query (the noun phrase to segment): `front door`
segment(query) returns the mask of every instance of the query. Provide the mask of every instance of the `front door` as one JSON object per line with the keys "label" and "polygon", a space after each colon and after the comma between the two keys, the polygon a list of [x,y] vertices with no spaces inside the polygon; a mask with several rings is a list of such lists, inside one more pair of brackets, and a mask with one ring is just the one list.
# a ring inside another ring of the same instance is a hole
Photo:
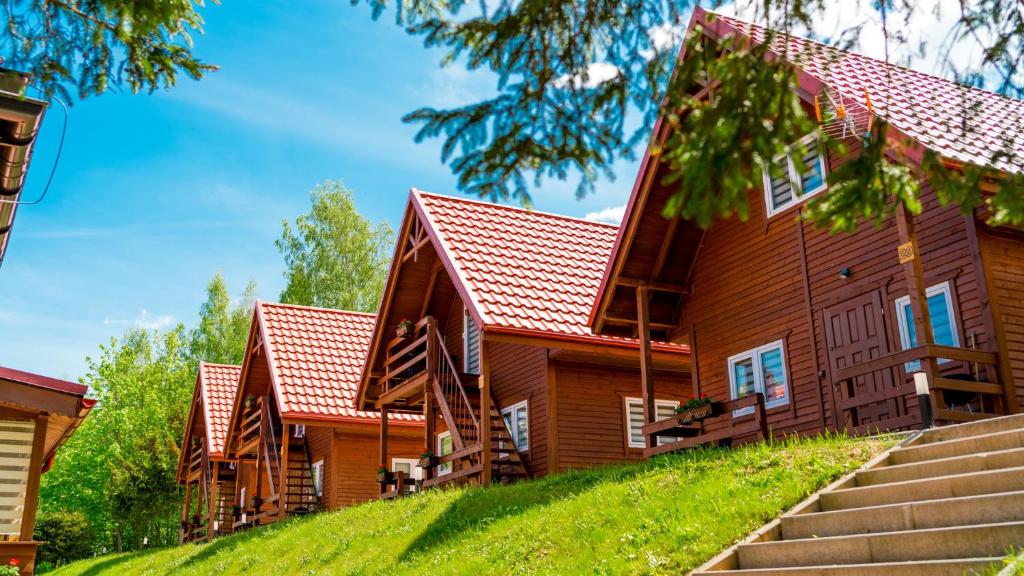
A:
{"label": "front door", "polygon": [[844,381],[836,381],[835,376],[838,370],[890,354],[890,350],[885,326],[883,301],[879,290],[874,290],[822,309],[831,380],[831,395],[833,399],[833,422],[836,428],[842,428],[852,433],[863,432],[876,428],[886,429],[892,423],[906,415],[905,399],[900,392],[900,381],[894,368],[889,368]]}

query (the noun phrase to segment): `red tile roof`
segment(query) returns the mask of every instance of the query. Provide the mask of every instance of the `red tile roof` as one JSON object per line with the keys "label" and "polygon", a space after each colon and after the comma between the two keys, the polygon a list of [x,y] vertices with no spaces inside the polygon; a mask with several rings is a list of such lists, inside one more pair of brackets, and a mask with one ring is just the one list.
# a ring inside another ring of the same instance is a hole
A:
{"label": "red tile roof", "polygon": [[0,380],[6,380],[41,388],[45,388],[61,392],[79,396],[85,396],[89,390],[85,385],[40,375],[0,366]]}
{"label": "red tile roof", "polygon": [[204,408],[204,420],[206,424],[207,444],[210,448],[211,457],[224,457],[225,439],[230,420],[233,403],[238,387],[241,370],[241,366],[217,364],[201,362],[199,372],[199,381],[202,404]]}
{"label": "red tile roof", "polygon": [[[810,40],[791,36],[787,40],[780,34],[773,34],[770,46],[775,54],[782,54],[805,73],[828,85],[853,101],[847,103],[861,106],[863,89],[867,88],[876,114],[910,137],[944,157],[960,162],[986,166],[1010,172],[1024,173],[1024,101],[971,87]],[[714,20],[709,26],[724,24],[730,29],[763,43],[768,36],[767,28],[731,17],[708,13]],[[1011,149],[1015,158],[993,160],[994,155]]]}
{"label": "red tile roof", "polygon": [[[563,216],[413,190],[414,206],[428,222],[465,291],[485,330],[532,333],[589,340],[597,343],[635,345],[637,340],[595,335],[588,326],[588,316],[600,285],[618,230],[618,226]],[[657,348],[685,352],[686,346],[658,343]]]}
{"label": "red tile roof", "polygon": [[[257,317],[264,340],[271,373],[282,415],[288,417],[373,423],[381,421],[379,412],[356,410],[355,403],[362,368],[376,319],[376,315],[319,308],[262,302],[257,302]],[[389,415],[389,422],[393,424],[422,422],[422,416],[407,414]]]}

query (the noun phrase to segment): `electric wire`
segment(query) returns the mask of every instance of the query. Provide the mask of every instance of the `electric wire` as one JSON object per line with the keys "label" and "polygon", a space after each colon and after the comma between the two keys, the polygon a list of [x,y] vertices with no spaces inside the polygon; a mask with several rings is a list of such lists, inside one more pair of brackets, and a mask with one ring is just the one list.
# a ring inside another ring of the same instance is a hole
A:
{"label": "electric wire", "polygon": [[[0,204],[19,205],[34,205],[42,202],[50,189],[60,160],[65,140],[67,130],[69,113],[68,108],[65,102],[57,96],[52,94],[47,97],[56,101],[61,105],[63,112],[63,121],[56,155],[43,191],[37,199],[31,201],[11,200],[0,199]],[[18,164],[25,164],[28,160],[24,160]],[[37,87],[32,86],[41,92],[43,91]],[[7,162],[10,165],[15,163]]]}

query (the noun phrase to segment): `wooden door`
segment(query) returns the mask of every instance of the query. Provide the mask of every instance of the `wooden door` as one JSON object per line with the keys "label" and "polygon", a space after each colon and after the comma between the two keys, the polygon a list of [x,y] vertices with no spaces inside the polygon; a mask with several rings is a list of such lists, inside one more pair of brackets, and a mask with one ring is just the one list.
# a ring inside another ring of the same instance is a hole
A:
{"label": "wooden door", "polygon": [[890,351],[884,317],[885,310],[880,291],[875,290],[822,309],[829,365],[832,378],[830,389],[833,402],[833,422],[837,428],[843,428],[852,433],[863,432],[876,427],[883,429],[907,415],[905,401],[900,392],[900,382],[894,368],[887,369],[842,382],[835,380],[834,376],[840,369],[887,355]]}

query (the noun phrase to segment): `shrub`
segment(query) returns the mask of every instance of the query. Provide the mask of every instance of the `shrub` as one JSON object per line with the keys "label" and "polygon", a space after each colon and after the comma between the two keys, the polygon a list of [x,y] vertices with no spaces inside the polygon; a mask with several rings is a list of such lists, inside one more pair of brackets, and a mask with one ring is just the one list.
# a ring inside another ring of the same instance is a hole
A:
{"label": "shrub", "polygon": [[41,542],[37,554],[37,563],[47,562],[57,566],[79,559],[92,556],[95,533],[91,524],[88,519],[81,511],[55,511],[40,517],[36,524],[34,538]]}

